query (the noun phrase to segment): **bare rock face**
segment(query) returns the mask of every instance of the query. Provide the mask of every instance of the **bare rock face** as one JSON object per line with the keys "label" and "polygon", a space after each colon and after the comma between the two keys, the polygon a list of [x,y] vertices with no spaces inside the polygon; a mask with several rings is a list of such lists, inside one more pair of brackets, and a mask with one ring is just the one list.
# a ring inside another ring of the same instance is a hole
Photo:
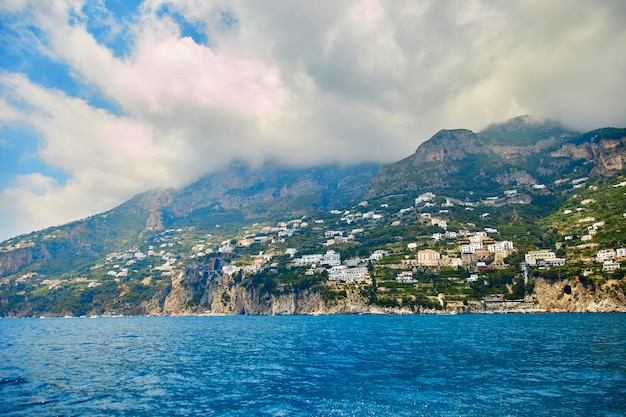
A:
{"label": "bare rock face", "polygon": [[609,280],[598,287],[587,285],[576,279],[572,279],[553,283],[549,283],[543,280],[538,280],[535,285],[535,298],[538,309],[548,312],[626,312],[626,296],[624,293],[624,287],[619,280]]}
{"label": "bare rock face", "polygon": [[530,156],[534,154],[542,152],[551,148],[556,142],[556,138],[551,138],[539,141],[533,145],[524,146],[504,145],[490,145],[485,147],[491,152],[506,160]]}
{"label": "bare rock face", "polygon": [[31,264],[36,256],[34,248],[24,248],[0,254],[0,277],[6,275],[14,273],[18,271],[25,266]]}
{"label": "bare rock face", "polygon": [[591,139],[579,144],[566,144],[551,153],[551,156],[555,158],[565,158],[573,160],[580,160],[593,161],[594,167],[590,174],[595,175],[602,175],[621,170],[626,169],[626,136],[622,137],[603,137],[602,132],[592,137]]}
{"label": "bare rock face", "polygon": [[184,313],[187,308],[187,303],[193,297],[190,291],[181,285],[184,275],[183,271],[172,278],[172,288],[171,290],[165,299],[161,313],[164,315],[175,315]]}
{"label": "bare rock face", "polygon": [[146,231],[158,231],[164,229],[163,222],[163,215],[160,210],[156,210],[151,212],[146,222]]}
{"label": "bare rock face", "polygon": [[567,158],[575,160],[589,160],[594,156],[590,148],[589,144],[576,145],[574,144],[566,144],[562,146],[562,147],[555,151],[551,152],[551,156],[554,158]]}
{"label": "bare rock face", "polygon": [[[600,283],[593,283],[575,278],[557,282],[535,281],[535,294],[529,295],[524,301],[504,301],[487,305],[480,301],[474,301],[464,304],[457,302],[448,302],[443,295],[437,297],[442,309],[413,309],[406,307],[386,308],[371,304],[356,288],[346,288],[345,297],[338,299],[324,299],[319,291],[309,290],[288,292],[277,294],[262,293],[259,288],[249,287],[234,283],[232,277],[225,275],[206,280],[199,279],[200,286],[195,286],[189,279],[189,275],[201,277],[204,273],[201,267],[199,275],[197,269],[179,273],[173,277],[171,290],[163,289],[150,300],[142,305],[143,313],[151,315],[170,315],[193,314],[220,315],[301,315],[366,314],[441,314],[452,313],[511,312],[527,313],[531,312],[626,312],[626,284],[619,280],[610,280]],[[197,306],[193,302],[199,300],[201,294],[201,299]]]}
{"label": "bare rock face", "polygon": [[513,170],[500,173],[493,178],[498,183],[502,185],[529,185],[536,184],[538,181],[532,176],[528,172],[520,170]]}
{"label": "bare rock face", "polygon": [[458,160],[464,159],[470,154],[475,154],[483,152],[483,150],[479,143],[478,137],[470,130],[461,129],[457,130],[443,130],[439,132],[428,141],[422,144],[416,151],[413,157],[413,165],[416,166],[424,163],[437,161]]}
{"label": "bare rock face", "polygon": [[591,146],[595,161],[596,161],[594,169],[591,173],[598,175],[604,175],[616,171],[626,169],[626,136],[620,140],[604,140],[597,144],[592,144]]}

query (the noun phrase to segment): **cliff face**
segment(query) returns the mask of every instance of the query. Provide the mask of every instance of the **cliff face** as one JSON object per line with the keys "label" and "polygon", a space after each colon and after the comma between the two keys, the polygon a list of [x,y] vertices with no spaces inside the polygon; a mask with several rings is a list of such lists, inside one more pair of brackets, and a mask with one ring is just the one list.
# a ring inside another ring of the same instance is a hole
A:
{"label": "cliff face", "polygon": [[447,302],[441,297],[443,308],[439,310],[428,309],[414,310],[407,308],[385,308],[370,304],[356,291],[348,291],[344,299],[331,301],[323,299],[319,292],[303,291],[279,295],[261,295],[259,291],[232,284],[214,284],[210,290],[212,295],[205,299],[200,305],[193,306],[188,302],[193,299],[193,292],[181,287],[179,278],[162,305],[152,301],[144,305],[145,314],[156,315],[200,314],[217,315],[293,315],[370,314],[414,314],[419,313],[434,314],[506,312],[511,313],[541,313],[626,312],[626,289],[622,281],[610,280],[596,288],[585,285],[576,279],[550,283],[540,280],[536,282],[535,293],[523,301],[482,302],[476,301],[465,304],[454,302]]}
{"label": "cliff face", "polygon": [[0,254],[0,277],[6,275],[16,273],[24,267],[31,264],[34,259],[44,258],[37,255],[37,250],[34,248],[21,248],[6,253]]}
{"label": "cliff face", "polygon": [[605,128],[580,135],[565,131],[549,124],[544,125],[528,122],[521,118],[501,127],[495,126],[477,134],[468,130],[442,130],[418,147],[414,154],[398,162],[382,166],[377,176],[372,179],[366,197],[371,198],[424,190],[435,191],[442,189],[467,190],[496,190],[499,186],[513,186],[545,183],[571,175],[582,176],[599,176],[614,173],[626,168],[626,129]]}
{"label": "cliff face", "polygon": [[625,285],[623,281],[611,280],[596,285],[582,282],[578,278],[552,283],[541,280],[536,281],[534,300],[539,310],[549,312],[626,312],[626,304]]}
{"label": "cliff face", "polygon": [[439,132],[417,149],[412,159],[412,164],[415,166],[430,162],[438,162],[460,160],[467,158],[471,154],[475,154],[484,152],[484,148],[480,145],[478,137],[472,131],[463,129],[457,130],[443,130]]}
{"label": "cliff face", "polygon": [[556,138],[548,138],[550,139],[541,140],[533,145],[522,146],[506,145],[486,145],[485,149],[494,154],[497,155],[504,160],[511,160],[519,158],[525,158],[530,156],[551,149],[556,143]]}
{"label": "cliff face", "polygon": [[173,280],[172,290],[160,304],[158,300],[159,295],[142,306],[146,314],[155,315],[203,314],[216,315],[293,315],[364,314],[410,313],[409,309],[387,309],[368,304],[364,298],[356,291],[347,291],[346,297],[341,300],[325,301],[319,291],[304,290],[291,292],[278,295],[263,294],[258,288],[248,288],[233,283],[229,276],[223,277],[212,282],[204,288],[200,300],[197,305],[192,301],[199,295],[184,285],[183,272]]}
{"label": "cliff face", "polygon": [[555,282],[549,282],[540,279],[535,282],[535,291],[524,300],[506,301],[474,301],[467,303],[453,301],[447,302],[443,293],[438,298],[442,308],[436,310],[404,307],[384,308],[370,303],[355,285],[342,287],[346,294],[340,298],[323,298],[321,287],[299,290],[267,292],[260,286],[242,285],[229,275],[223,275],[215,272],[220,266],[220,259],[213,259],[207,263],[191,262],[185,271],[173,277],[171,291],[157,293],[149,302],[142,304],[143,313],[153,315],[203,314],[216,315],[282,315],[305,314],[313,315],[344,314],[480,313],[485,312],[626,312],[626,282],[619,280],[608,280],[604,282],[595,282],[577,278]]}
{"label": "cliff face", "polygon": [[242,285],[229,275],[223,275],[216,272],[220,265],[220,259],[213,259],[210,263],[190,262],[186,269],[173,277],[171,289],[158,293],[149,301],[142,304],[143,314],[156,315],[204,314],[215,315],[287,315],[300,314],[317,315],[340,314],[408,314],[416,312],[406,308],[384,308],[369,304],[362,294],[355,288],[346,288],[343,298],[324,299],[320,286],[310,289],[274,292],[270,293],[258,286]]}
{"label": "cliff face", "polygon": [[594,169],[591,171],[592,175],[605,175],[626,168],[626,134],[623,137],[615,139],[596,138],[596,140],[580,144],[566,144],[559,149],[551,153],[551,156],[555,158],[568,158],[574,160],[594,161]]}

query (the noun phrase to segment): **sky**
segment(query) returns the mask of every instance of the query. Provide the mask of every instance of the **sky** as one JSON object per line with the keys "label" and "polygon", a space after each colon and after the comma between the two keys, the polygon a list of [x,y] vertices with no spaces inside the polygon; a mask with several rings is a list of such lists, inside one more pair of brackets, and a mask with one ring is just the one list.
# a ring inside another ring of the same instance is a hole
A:
{"label": "sky", "polygon": [[626,1],[507,0],[344,0],[340,1],[248,0],[87,0],[0,0],[0,240],[82,218],[114,207],[138,193],[155,188],[182,187],[238,158],[256,166],[268,161],[294,166],[369,162],[390,163],[406,157],[440,129],[466,128],[478,131],[489,124],[529,113],[537,120],[552,119],[580,132],[607,126],[626,127]]}

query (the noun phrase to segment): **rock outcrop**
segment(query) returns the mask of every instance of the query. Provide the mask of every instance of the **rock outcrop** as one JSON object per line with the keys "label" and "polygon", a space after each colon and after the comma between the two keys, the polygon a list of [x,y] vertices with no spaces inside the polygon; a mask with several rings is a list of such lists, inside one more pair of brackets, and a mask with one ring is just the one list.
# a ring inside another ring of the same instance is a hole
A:
{"label": "rock outcrop", "polygon": [[522,313],[561,312],[626,312],[626,282],[621,280],[609,280],[601,282],[588,281],[578,278],[552,282],[540,279],[535,282],[535,291],[524,300],[488,299],[482,301],[460,302],[447,302],[442,293],[438,298],[441,308],[428,309],[405,307],[385,308],[370,303],[357,287],[349,286],[343,287],[342,298],[323,297],[321,289],[324,285],[307,289],[297,289],[268,292],[257,286],[237,284],[233,277],[216,272],[220,259],[214,259],[207,263],[192,262],[185,271],[173,276],[171,291],[157,293],[151,301],[143,305],[144,313],[154,315],[204,314],[209,315],[284,315],[375,314],[403,314],[428,313],[432,314],[513,312]]}
{"label": "rock outcrop", "polygon": [[582,176],[599,176],[614,173],[626,168],[626,130],[611,128],[601,129],[583,134],[575,134],[550,123],[535,123],[526,118],[518,118],[499,126],[493,126],[477,134],[469,130],[461,129],[440,131],[419,146],[413,155],[395,163],[382,166],[377,176],[372,179],[365,198],[373,198],[405,193],[448,189],[473,191],[495,189],[499,186],[522,186],[545,183],[571,175]]}
{"label": "rock outcrop", "polygon": [[616,280],[610,280],[597,284],[586,283],[578,279],[571,279],[552,283],[542,280],[538,280],[535,285],[534,301],[538,310],[549,312],[626,312],[625,282]]}

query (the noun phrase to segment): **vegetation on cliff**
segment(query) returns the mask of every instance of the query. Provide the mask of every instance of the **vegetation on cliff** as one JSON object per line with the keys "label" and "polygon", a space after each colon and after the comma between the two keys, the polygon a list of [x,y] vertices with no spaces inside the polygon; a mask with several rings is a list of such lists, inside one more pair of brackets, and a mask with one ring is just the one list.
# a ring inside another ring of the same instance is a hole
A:
{"label": "vegetation on cliff", "polygon": [[[626,129],[603,129],[583,134],[570,132],[555,124],[539,124],[522,118],[475,133],[466,130],[442,131],[419,147],[415,154],[395,164],[385,165],[373,179],[374,166],[281,170],[274,168],[254,172],[240,165],[230,173],[215,174],[179,191],[156,191],[143,194],[113,210],[77,222],[9,240],[0,246],[0,316],[123,314],[287,314],[467,312],[491,310],[608,311],[625,310],[624,275],[620,267],[626,245],[626,178],[623,163],[626,159]],[[524,266],[528,251],[552,251],[565,264]],[[323,255],[332,250],[344,265],[324,264]],[[485,245],[474,253],[462,247],[472,242]],[[437,254],[435,261],[420,259],[421,254]]]}

